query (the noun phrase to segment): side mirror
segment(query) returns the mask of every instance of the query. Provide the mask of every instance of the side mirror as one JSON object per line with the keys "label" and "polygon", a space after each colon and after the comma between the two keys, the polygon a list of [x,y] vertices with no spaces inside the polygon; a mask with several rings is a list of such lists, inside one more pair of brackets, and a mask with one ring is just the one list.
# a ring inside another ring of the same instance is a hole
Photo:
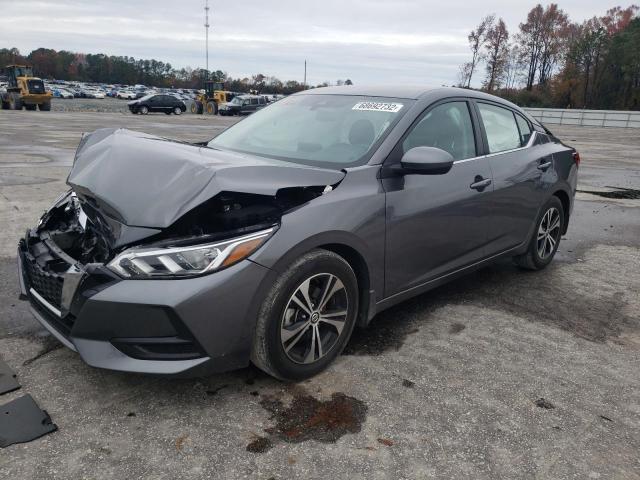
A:
{"label": "side mirror", "polygon": [[432,175],[445,174],[452,168],[454,161],[453,155],[441,149],[433,147],[420,146],[412,148],[404,154],[401,160],[400,167],[396,172],[404,174],[421,174]]}

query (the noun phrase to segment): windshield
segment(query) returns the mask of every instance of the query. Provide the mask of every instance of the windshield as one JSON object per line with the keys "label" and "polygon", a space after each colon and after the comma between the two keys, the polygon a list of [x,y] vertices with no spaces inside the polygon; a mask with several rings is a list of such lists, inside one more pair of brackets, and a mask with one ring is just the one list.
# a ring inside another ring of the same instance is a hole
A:
{"label": "windshield", "polygon": [[208,147],[226,149],[310,165],[340,169],[364,163],[375,149],[414,101],[405,99],[336,95],[295,95],[281,100],[261,110],[230,128],[209,142]]}
{"label": "windshield", "polygon": [[238,97],[234,97],[229,103],[236,105],[241,105],[242,103],[242,99]]}

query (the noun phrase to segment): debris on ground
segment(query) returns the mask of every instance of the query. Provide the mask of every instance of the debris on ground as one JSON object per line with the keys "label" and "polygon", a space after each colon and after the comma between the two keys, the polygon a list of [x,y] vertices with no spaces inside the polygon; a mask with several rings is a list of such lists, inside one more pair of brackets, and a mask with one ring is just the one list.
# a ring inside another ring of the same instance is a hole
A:
{"label": "debris on ground", "polygon": [[269,438],[265,437],[258,437],[255,439],[246,446],[246,451],[253,453],[263,453],[267,451],[272,448],[273,444]]}
{"label": "debris on ground", "polygon": [[389,447],[394,445],[394,443],[392,440],[385,438],[378,438],[377,441],[379,443],[386,446],[390,446]]}
{"label": "debris on ground", "polygon": [[57,430],[57,426],[52,422],[50,417],[46,411],[40,409],[34,400],[30,395],[26,395],[0,406],[0,448],[4,448],[12,444],[29,442],[49,433],[53,432]]}
{"label": "debris on ground", "polygon": [[403,387],[410,388],[414,388],[415,384],[413,381],[407,379],[403,379],[402,383]]}
{"label": "debris on ground", "polygon": [[544,398],[541,397],[534,402],[537,407],[545,409],[553,409],[556,407],[553,404]]}
{"label": "debris on ground", "polygon": [[17,375],[11,369],[4,361],[0,359],[0,395],[19,389],[21,386],[17,380]]}

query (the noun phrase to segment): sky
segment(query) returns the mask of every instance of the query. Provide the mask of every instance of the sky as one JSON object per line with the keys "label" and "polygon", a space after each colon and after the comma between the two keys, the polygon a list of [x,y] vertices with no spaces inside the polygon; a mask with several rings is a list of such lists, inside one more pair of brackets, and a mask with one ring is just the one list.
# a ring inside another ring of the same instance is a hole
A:
{"label": "sky", "polygon": [[[355,84],[376,84],[449,85],[456,82],[460,65],[470,58],[467,36],[485,14],[495,13],[503,18],[513,34],[536,2],[517,0],[438,0],[325,0],[321,1],[287,0],[242,0],[238,2],[210,0],[209,70],[223,70],[233,77],[243,77],[258,73],[286,80],[303,80],[304,60],[308,62],[307,83],[312,85],[350,78]],[[87,53],[103,53],[161,60],[177,67],[205,67],[204,0],[0,0],[2,19],[0,26],[0,48],[18,47],[24,55],[39,47]],[[575,22],[601,14],[616,4],[601,0],[558,0],[558,4]]]}

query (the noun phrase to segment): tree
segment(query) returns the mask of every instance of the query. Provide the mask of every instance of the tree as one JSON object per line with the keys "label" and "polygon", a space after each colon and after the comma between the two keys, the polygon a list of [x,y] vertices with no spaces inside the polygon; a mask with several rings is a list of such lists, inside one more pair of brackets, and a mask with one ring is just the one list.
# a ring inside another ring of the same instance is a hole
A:
{"label": "tree", "polygon": [[504,74],[509,52],[509,43],[508,45],[509,34],[504,20],[500,18],[497,23],[488,30],[486,36],[486,69],[487,75],[484,85],[487,91],[490,92],[499,87],[503,79]]}
{"label": "tree", "polygon": [[541,41],[542,45],[538,68],[538,84],[545,85],[553,72],[566,46],[567,29],[569,25],[568,16],[555,4],[550,4],[544,11],[542,19],[542,32]]}
{"label": "tree", "polygon": [[347,85],[353,85],[353,82],[349,79],[347,79],[344,84]]}
{"label": "tree", "polygon": [[462,66],[460,71],[461,75],[461,85],[463,86],[470,87],[472,77],[478,65],[482,58],[482,49],[487,39],[487,33],[493,26],[495,19],[495,15],[491,14],[484,17],[476,29],[471,31],[468,36],[468,40],[472,53],[472,57],[471,61],[466,63]]}

